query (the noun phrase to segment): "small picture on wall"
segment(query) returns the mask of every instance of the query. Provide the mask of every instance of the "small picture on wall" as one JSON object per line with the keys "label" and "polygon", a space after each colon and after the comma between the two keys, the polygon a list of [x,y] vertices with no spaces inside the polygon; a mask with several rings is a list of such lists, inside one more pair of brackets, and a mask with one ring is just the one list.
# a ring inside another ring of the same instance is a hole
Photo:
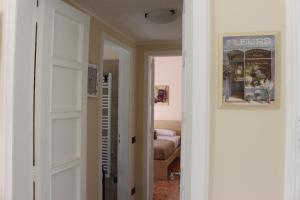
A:
{"label": "small picture on wall", "polygon": [[278,80],[279,62],[280,64],[278,46],[279,33],[268,33],[266,34],[250,34],[228,35],[222,35],[220,41],[221,51],[220,56],[222,56],[221,60],[220,81],[221,88],[220,97],[221,106],[261,106],[266,107],[270,106],[273,107],[277,105],[279,93]]}
{"label": "small picture on wall", "polygon": [[165,85],[158,85],[156,86],[155,87],[155,104],[158,105],[169,105],[169,86]]}
{"label": "small picture on wall", "polygon": [[97,65],[89,64],[88,71],[88,97],[97,97],[98,93],[97,95],[97,88],[98,74],[97,76],[98,72],[98,67]]}

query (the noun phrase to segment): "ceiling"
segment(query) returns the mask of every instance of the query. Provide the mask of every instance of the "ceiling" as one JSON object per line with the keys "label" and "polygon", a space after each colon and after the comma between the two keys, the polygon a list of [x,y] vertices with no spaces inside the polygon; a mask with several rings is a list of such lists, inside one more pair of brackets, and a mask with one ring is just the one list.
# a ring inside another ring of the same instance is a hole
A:
{"label": "ceiling", "polygon": [[169,9],[174,9],[178,10],[182,13],[182,8],[183,0],[73,0],[82,7],[91,12],[116,28],[127,35],[131,38],[138,42],[180,41],[182,33],[181,29],[182,25],[182,18],[180,17],[175,21],[171,23],[167,24],[155,24],[145,19],[144,14],[150,10],[166,8]]}

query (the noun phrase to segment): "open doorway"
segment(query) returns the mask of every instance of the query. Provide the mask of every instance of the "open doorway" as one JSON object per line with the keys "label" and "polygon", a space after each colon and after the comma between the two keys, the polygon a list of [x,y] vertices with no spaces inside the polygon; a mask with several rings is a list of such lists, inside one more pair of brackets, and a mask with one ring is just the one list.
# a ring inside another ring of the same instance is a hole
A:
{"label": "open doorway", "polygon": [[182,95],[183,77],[182,58],[179,52],[160,52],[148,55],[148,64],[146,65],[148,73],[148,103],[145,105],[148,111],[147,124],[149,132],[149,136],[146,141],[149,151],[145,152],[147,160],[148,177],[147,179],[148,191],[149,198],[155,200],[161,199],[180,200],[180,171],[181,165],[180,158],[182,154],[181,149],[181,132],[182,110]]}
{"label": "open doorway", "polygon": [[131,86],[132,53],[130,49],[123,46],[117,41],[112,39],[107,36],[103,36],[103,43],[101,75],[101,95],[99,107],[100,111],[101,121],[98,132],[99,132],[99,148],[101,153],[100,166],[100,176],[102,183],[102,196],[98,199],[109,200],[115,200],[124,198],[129,199],[133,187],[134,179],[132,172],[133,164],[134,166],[133,153],[131,147],[132,129],[130,117],[131,99]]}
{"label": "open doorway", "polygon": [[181,148],[180,144],[181,140],[182,100],[182,56],[169,56],[167,57],[154,57],[154,122],[153,126],[154,128],[154,134],[153,149],[154,153],[153,168],[154,181],[153,190],[153,200],[165,199],[180,200],[180,160]]}

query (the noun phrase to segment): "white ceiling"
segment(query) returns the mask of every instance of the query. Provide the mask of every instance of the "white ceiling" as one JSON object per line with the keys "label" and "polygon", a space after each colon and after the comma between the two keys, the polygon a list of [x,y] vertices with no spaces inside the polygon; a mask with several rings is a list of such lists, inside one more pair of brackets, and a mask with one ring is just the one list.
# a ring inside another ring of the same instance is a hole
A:
{"label": "white ceiling", "polygon": [[162,25],[155,24],[145,19],[144,14],[149,11],[155,9],[163,9],[161,8],[174,9],[179,10],[181,13],[182,9],[183,0],[72,0],[91,12],[95,15],[101,18],[138,42],[166,41],[177,41],[181,40],[182,30],[181,32],[182,20],[180,16],[176,21],[171,23]]}

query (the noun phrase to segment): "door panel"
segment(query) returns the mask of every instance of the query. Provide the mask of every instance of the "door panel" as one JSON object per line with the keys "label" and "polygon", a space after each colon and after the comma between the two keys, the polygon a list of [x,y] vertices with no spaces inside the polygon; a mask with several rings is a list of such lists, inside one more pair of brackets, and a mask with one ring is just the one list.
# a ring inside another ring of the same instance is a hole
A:
{"label": "door panel", "polygon": [[83,32],[84,30],[81,24],[77,22],[71,18],[67,17],[62,14],[58,12],[55,12],[54,17],[54,38],[57,38],[54,42],[53,54],[55,58],[56,57],[69,60],[74,62],[78,62],[81,63],[82,61],[82,46],[84,33]]}
{"label": "door panel", "polygon": [[80,172],[79,167],[73,167],[57,173],[53,176],[52,181],[52,199],[55,200],[65,200],[63,199],[70,200],[80,200],[80,187],[81,189],[80,182]]}
{"label": "door panel", "polygon": [[41,19],[38,23],[38,61],[36,79],[36,137],[37,141],[36,146],[36,169],[37,173],[36,180],[36,196],[38,200],[86,200],[86,143],[87,81],[88,55],[89,29],[89,17],[77,10],[59,0],[45,0],[41,4],[42,15]]}
{"label": "door panel", "polygon": [[75,70],[67,68],[63,66],[59,66],[55,65],[57,66],[53,66],[52,79],[52,111],[55,112],[82,111],[81,99],[82,97],[82,70]]}
{"label": "door panel", "polygon": [[81,129],[81,120],[78,118],[68,118],[64,119],[54,119],[52,122],[52,128],[51,139],[52,147],[51,145],[52,152],[51,150],[52,158],[52,166],[58,166],[63,164],[69,161],[80,159],[81,153],[80,137]]}

